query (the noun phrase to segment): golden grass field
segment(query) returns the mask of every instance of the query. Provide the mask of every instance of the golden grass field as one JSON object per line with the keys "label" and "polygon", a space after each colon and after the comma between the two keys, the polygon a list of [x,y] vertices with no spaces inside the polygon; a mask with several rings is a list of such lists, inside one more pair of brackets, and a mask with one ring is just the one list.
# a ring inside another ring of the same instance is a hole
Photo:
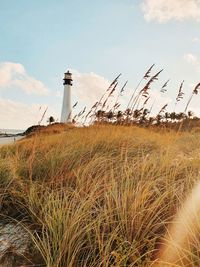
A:
{"label": "golden grass field", "polygon": [[[176,248],[176,260],[169,262],[163,260],[161,254],[163,243],[167,243],[167,233],[177,213],[200,178],[200,131],[196,130],[189,132],[176,132],[171,130],[147,129],[136,127],[99,125],[90,127],[78,128],[72,127],[59,131],[39,133],[20,141],[13,145],[0,147],[0,177],[1,189],[0,193],[1,217],[12,219],[24,225],[31,234],[32,244],[31,252],[25,256],[32,261],[33,266],[60,267],[103,267],[146,266],[200,266],[200,239],[193,229],[189,229],[190,237],[189,246]],[[186,232],[183,226],[182,233]]]}

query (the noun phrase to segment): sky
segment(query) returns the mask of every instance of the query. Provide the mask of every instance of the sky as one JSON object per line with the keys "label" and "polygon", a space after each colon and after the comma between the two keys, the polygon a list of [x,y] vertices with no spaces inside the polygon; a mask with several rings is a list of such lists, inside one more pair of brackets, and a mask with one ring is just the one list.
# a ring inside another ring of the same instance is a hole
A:
{"label": "sky", "polygon": [[[99,1],[85,0],[58,0],[20,0],[16,1],[6,0],[0,0],[1,7],[0,14],[0,128],[13,129],[25,129],[40,120],[43,112],[47,109],[44,124],[47,116],[53,116],[59,120],[61,111],[63,88],[62,81],[64,72],[70,69],[73,74],[73,103],[78,102],[75,112],[79,111],[85,106],[90,107],[118,74],[122,73],[120,80],[120,86],[128,79],[128,85],[121,100],[121,104],[125,106],[134,89],[150,65],[155,64],[154,73],[164,68],[159,78],[152,88],[152,93],[157,100],[155,109],[159,110],[164,104],[169,103],[169,110],[175,110],[175,100],[180,84],[184,80],[183,90],[185,94],[184,99],[176,107],[176,111],[182,111],[194,87],[200,80],[200,0],[103,0]],[[200,116],[200,95],[193,99],[190,109]],[[160,87],[170,78],[167,94],[161,96],[159,92]]]}

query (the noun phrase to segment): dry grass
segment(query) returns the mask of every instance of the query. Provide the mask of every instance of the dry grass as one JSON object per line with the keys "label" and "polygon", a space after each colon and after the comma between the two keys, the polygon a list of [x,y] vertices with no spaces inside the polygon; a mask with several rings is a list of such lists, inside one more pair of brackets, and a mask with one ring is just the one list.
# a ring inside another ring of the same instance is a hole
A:
{"label": "dry grass", "polygon": [[[172,131],[143,129],[135,127],[111,126],[96,126],[87,128],[74,128],[67,131],[48,135],[35,135],[31,138],[23,140],[13,145],[0,148],[0,179],[1,187],[0,196],[2,216],[8,216],[22,222],[32,234],[34,253],[38,256],[31,259],[34,263],[38,262],[48,267],[74,267],[78,266],[91,267],[152,266],[157,259],[159,250],[168,226],[172,221],[177,211],[199,178],[200,168],[200,136],[198,132],[176,134]],[[184,251],[190,266],[200,266],[198,251],[199,242],[196,237],[189,251]]]}

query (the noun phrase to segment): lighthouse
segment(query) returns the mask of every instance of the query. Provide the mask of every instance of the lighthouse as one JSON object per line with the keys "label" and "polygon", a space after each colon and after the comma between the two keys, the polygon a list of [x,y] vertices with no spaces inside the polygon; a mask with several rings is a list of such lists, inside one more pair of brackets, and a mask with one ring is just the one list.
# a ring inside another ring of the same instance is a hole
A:
{"label": "lighthouse", "polygon": [[63,100],[61,116],[61,123],[71,123],[72,119],[72,114],[71,99],[71,95],[72,79],[72,75],[68,70],[64,75],[63,83],[64,87]]}

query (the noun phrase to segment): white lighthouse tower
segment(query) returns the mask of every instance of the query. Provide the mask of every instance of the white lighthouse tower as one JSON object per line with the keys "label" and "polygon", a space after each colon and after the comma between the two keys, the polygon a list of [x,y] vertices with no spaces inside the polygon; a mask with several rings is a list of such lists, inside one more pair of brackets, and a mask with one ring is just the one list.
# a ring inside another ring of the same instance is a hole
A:
{"label": "white lighthouse tower", "polygon": [[72,79],[72,75],[68,70],[64,75],[63,83],[64,87],[63,102],[62,106],[61,119],[61,123],[71,123],[72,119],[72,112],[71,99],[71,95]]}

